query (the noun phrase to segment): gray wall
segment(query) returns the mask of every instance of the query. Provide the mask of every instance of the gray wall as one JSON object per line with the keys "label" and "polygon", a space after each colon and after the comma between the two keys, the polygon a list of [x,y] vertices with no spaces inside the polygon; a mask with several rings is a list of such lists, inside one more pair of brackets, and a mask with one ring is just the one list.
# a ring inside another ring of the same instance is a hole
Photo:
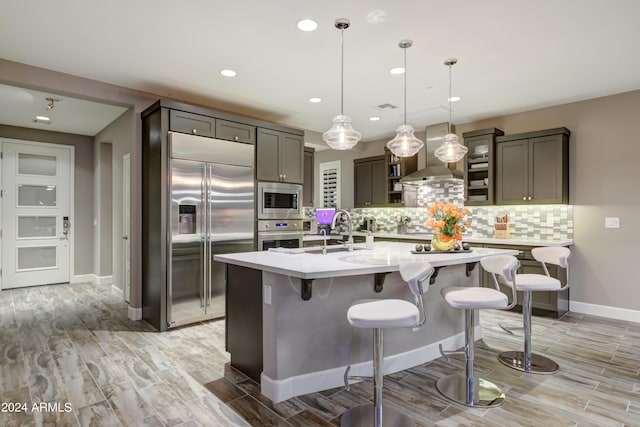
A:
{"label": "gray wall", "polygon": [[[107,127],[95,136],[94,140],[98,143],[109,142],[113,151],[109,154],[112,168],[111,209],[112,225],[109,238],[114,243],[109,248],[111,252],[108,257],[112,262],[113,268],[112,275],[113,285],[124,291],[122,259],[123,255],[122,236],[124,235],[122,214],[123,206],[123,155],[131,152],[130,140],[129,135],[135,132],[136,117],[134,112],[131,108],[125,112]],[[103,253],[102,260],[106,259],[108,255]],[[133,190],[130,195],[135,197]]]}
{"label": "gray wall", "polygon": [[[128,122],[125,139],[121,143],[129,146],[131,155],[131,281],[131,296],[130,307],[141,308],[141,213],[139,196],[141,189],[141,126],[140,113],[159,98],[159,96],[58,72],[0,59],[0,83],[54,92],[63,95],[129,107],[131,111],[126,113],[127,117],[121,119]],[[83,252],[76,247],[76,258],[82,257],[83,270],[77,270],[75,274],[93,273],[93,248]],[[84,231],[85,238],[93,243],[92,216],[88,226]],[[93,179],[93,168],[91,177],[80,181],[88,186],[88,191],[92,191]],[[91,153],[88,159],[93,160],[93,142],[90,138]],[[92,205],[92,197],[86,200],[88,205]],[[114,179],[119,176],[116,169],[114,169]],[[118,225],[114,224],[114,234]],[[114,144],[114,157],[117,148]],[[114,182],[113,187],[117,188],[118,184]],[[114,271],[114,276],[118,273]]]}
{"label": "gray wall", "polygon": [[[638,141],[640,133],[640,90],[627,93],[520,113],[457,126],[458,133],[490,127],[498,127],[508,134],[565,126],[572,131],[570,142],[570,203],[574,205],[574,245],[572,249],[571,268],[571,300],[587,303],[636,310],[640,310],[637,273],[634,266],[639,252],[640,231],[636,223],[640,217],[640,169],[637,164],[640,157],[640,145]],[[604,229],[604,218],[609,216],[620,217],[621,229]]]}
{"label": "gray wall", "polygon": [[15,139],[69,145],[75,147],[75,166],[74,187],[75,197],[73,222],[70,227],[74,245],[74,270],[71,275],[93,274],[93,263],[94,243],[93,236],[93,182],[94,178],[93,155],[93,141],[92,137],[3,125],[0,125],[0,136]]}

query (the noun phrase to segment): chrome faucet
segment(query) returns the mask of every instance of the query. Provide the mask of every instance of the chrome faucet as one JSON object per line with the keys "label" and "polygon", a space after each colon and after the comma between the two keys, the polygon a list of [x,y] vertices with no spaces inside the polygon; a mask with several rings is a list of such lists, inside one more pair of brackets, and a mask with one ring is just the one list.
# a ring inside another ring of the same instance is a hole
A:
{"label": "chrome faucet", "polygon": [[352,218],[349,212],[343,209],[338,209],[332,219],[331,229],[335,229],[336,221],[343,213],[347,216],[348,224],[348,239],[345,244],[349,252],[353,251],[353,244],[354,246],[353,238],[353,227]]}
{"label": "chrome faucet", "polygon": [[327,240],[326,231],[324,227],[323,229],[322,227],[321,232],[323,236],[322,254],[325,255],[326,255],[327,251],[326,246],[327,248]]}

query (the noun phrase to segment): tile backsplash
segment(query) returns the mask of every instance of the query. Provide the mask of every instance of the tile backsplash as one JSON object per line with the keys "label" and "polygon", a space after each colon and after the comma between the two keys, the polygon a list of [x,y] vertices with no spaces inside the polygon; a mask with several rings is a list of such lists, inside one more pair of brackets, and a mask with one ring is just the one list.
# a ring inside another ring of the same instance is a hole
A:
{"label": "tile backsplash", "polygon": [[[467,208],[471,211],[468,219],[472,224],[467,234],[480,237],[494,237],[494,219],[498,216],[509,215],[509,225],[511,238],[521,238],[559,240],[573,239],[573,206],[569,205],[505,205],[501,206],[472,206]],[[354,208],[349,210],[353,218],[354,230],[358,230],[365,218],[375,218],[377,230],[383,232],[396,233],[398,221],[401,216],[406,216],[411,219],[407,228],[407,233],[432,233],[432,229],[424,224],[427,219],[427,207],[419,207],[415,208]],[[315,217],[315,210],[311,208],[305,208],[305,216],[310,217]]]}

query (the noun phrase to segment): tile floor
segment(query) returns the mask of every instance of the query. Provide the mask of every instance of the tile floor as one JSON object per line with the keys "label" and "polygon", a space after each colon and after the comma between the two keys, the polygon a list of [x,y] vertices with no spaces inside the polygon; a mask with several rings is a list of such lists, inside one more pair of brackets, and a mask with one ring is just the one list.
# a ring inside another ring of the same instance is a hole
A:
{"label": "tile floor", "polygon": [[[372,399],[371,383],[354,384],[351,392],[335,389],[298,397],[275,405],[259,394],[259,385],[228,366],[228,356],[224,350],[224,321],[212,321],[159,333],[143,322],[132,322],[127,319],[127,307],[111,291],[110,285],[73,284],[0,291],[0,426],[328,426],[339,425],[339,416],[345,409]],[[505,405],[492,409],[468,408],[448,403],[433,387],[438,377],[464,368],[462,360],[448,364],[442,359],[385,377],[386,404],[401,408],[421,426],[640,426],[640,324],[569,314],[558,320],[534,317],[534,350],[552,357],[560,363],[562,372],[549,376],[526,375],[502,366],[496,361],[495,354],[506,349],[520,349],[521,337],[507,335],[498,328],[497,322],[519,323],[519,314],[482,311],[483,340],[476,342],[476,371],[502,386],[508,395]]]}

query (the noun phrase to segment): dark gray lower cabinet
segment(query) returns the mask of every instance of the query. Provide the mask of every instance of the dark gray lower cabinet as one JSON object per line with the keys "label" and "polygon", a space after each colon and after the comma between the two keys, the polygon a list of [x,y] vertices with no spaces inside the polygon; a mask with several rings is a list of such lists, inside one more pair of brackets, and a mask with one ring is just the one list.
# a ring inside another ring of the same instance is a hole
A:
{"label": "dark gray lower cabinet", "polygon": [[[539,316],[559,318],[567,312],[569,308],[569,294],[570,288],[561,292],[547,291],[532,292],[532,313]],[[484,247],[519,250],[520,254],[517,256],[521,265],[518,271],[519,274],[540,274],[544,275],[544,271],[540,263],[533,258],[530,250],[534,247],[522,246],[515,246],[511,247],[502,245],[493,245],[485,244]],[[564,270],[553,265],[546,265],[551,276],[560,280],[563,285],[566,284],[566,274]],[[482,287],[494,287],[491,276],[483,270],[480,278]],[[512,310],[522,312],[522,292],[518,292],[518,305]],[[503,292],[510,296],[512,292],[510,288],[501,286]]]}
{"label": "dark gray lower cabinet", "polygon": [[225,334],[225,346],[231,357],[231,365],[259,383],[263,366],[262,305],[262,271],[254,269],[227,264],[226,307]]}

